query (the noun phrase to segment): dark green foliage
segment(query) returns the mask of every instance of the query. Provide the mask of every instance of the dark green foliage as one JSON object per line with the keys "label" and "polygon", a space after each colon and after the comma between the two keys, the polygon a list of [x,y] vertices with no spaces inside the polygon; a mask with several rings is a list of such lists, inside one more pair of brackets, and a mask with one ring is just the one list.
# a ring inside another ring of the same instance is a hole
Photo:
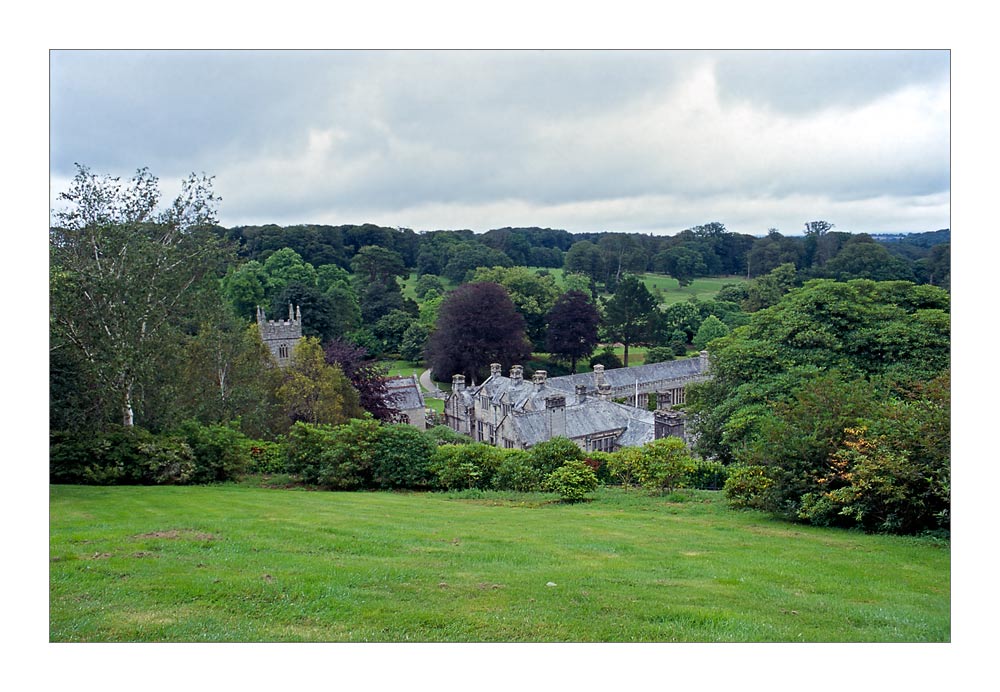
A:
{"label": "dark green foliage", "polygon": [[595,490],[600,486],[596,475],[590,466],[581,460],[570,460],[546,476],[543,485],[545,489],[559,494],[562,500],[572,502],[583,500],[587,494]]}
{"label": "dark green foliage", "polygon": [[748,467],[730,478],[726,489],[735,504],[763,509],[790,518],[825,524],[860,527],[867,530],[909,533],[922,530],[947,530],[950,427],[947,389],[950,331],[947,294],[941,289],[904,282],[814,280],[784,296],[778,304],[754,314],[748,325],[713,343],[711,381],[690,387],[687,406],[697,424],[699,451],[726,463],[736,461]]}
{"label": "dark green foliage", "polygon": [[591,451],[586,453],[584,460],[587,464],[594,472],[601,484],[605,484],[610,483],[612,479],[609,467],[609,463],[612,457],[611,453],[596,451]]}
{"label": "dark green foliage", "polygon": [[584,458],[582,450],[572,441],[564,437],[555,437],[535,445],[530,450],[532,465],[545,477],[566,463],[572,461],[578,461]]}
{"label": "dark green foliage", "polygon": [[613,297],[604,304],[604,324],[609,340],[624,343],[624,365],[628,366],[630,345],[646,342],[652,336],[655,323],[656,300],[642,282],[633,274],[627,274],[621,277]]}
{"label": "dark green foliage", "polygon": [[380,426],[372,452],[372,480],[375,486],[384,489],[429,489],[434,483],[435,478],[430,469],[430,463],[436,447],[435,442],[425,434],[410,425],[400,424],[390,424]]}
{"label": "dark green foliage", "polygon": [[50,439],[50,482],[101,485],[144,485],[183,484],[191,482],[197,467],[193,451],[182,438],[166,435],[155,435],[141,428],[124,426],[97,433],[74,435],[53,432]]}
{"label": "dark green foliage", "polygon": [[516,492],[527,492],[539,490],[542,484],[542,475],[532,464],[532,458],[529,452],[523,450],[512,449],[503,451],[501,460],[492,478],[492,487],[497,490]]}
{"label": "dark green foliage", "polygon": [[196,470],[189,481],[193,483],[204,483],[234,480],[246,472],[252,463],[251,452],[251,441],[233,424],[203,425],[195,421],[186,421],[177,432],[185,440],[193,452],[196,463]]}
{"label": "dark green foliage", "polygon": [[655,346],[647,349],[645,360],[645,364],[665,362],[673,360],[675,356],[674,349],[668,346]]}
{"label": "dark green foliage", "polygon": [[722,490],[728,478],[730,468],[717,461],[694,459],[693,463],[685,472],[682,478],[682,486],[689,488],[711,490]]}
{"label": "dark green foliage", "polygon": [[268,474],[283,473],[286,469],[284,445],[280,442],[265,440],[249,440],[249,446],[250,462],[246,472],[256,474]]}
{"label": "dark green foliage", "polygon": [[585,294],[577,291],[569,291],[558,298],[546,317],[548,324],[546,345],[550,353],[571,360],[571,371],[575,372],[577,360],[589,356],[598,345],[598,327],[601,315]]}
{"label": "dark green foliage", "polygon": [[498,284],[485,282],[462,285],[448,295],[440,307],[438,319],[427,346],[427,363],[438,377],[447,379],[456,374],[464,374],[468,381],[482,381],[488,374],[489,363],[498,362],[507,370],[513,365],[527,361],[530,356],[530,345],[526,339],[524,319],[516,310],[505,289]]}
{"label": "dark green foliage", "polygon": [[477,442],[470,444],[447,444],[439,446],[434,452],[431,464],[431,469],[438,479],[441,486],[448,490],[467,489],[474,488],[484,490],[492,486],[494,476],[503,459],[503,451],[492,446]]}
{"label": "dark green foliage", "polygon": [[591,368],[598,364],[602,365],[607,369],[612,369],[624,367],[622,361],[614,351],[611,346],[605,348],[599,353],[590,359],[589,363]]}

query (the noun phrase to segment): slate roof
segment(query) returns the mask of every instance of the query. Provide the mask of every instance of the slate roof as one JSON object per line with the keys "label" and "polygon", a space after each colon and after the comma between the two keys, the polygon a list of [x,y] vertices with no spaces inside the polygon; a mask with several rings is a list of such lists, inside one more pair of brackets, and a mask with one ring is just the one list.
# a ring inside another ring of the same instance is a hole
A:
{"label": "slate roof", "polygon": [[[705,360],[699,357],[695,357],[645,365],[604,370],[604,379],[613,388],[634,386],[637,379],[640,387],[644,384],[664,380],[685,379],[708,375]],[[597,384],[594,372],[548,378],[547,385],[557,389],[562,389],[568,392],[574,392],[577,385],[584,385],[588,392],[597,392]]]}
{"label": "slate roof", "polygon": [[423,409],[425,404],[416,376],[398,377],[386,379],[386,383],[391,405],[397,409],[402,410]]}
{"label": "slate roof", "polygon": [[[593,398],[588,398],[583,402],[565,407],[566,423],[566,438],[578,438],[610,431],[622,431],[618,440],[619,446],[637,446],[654,439],[654,417],[651,412]],[[544,410],[516,413],[510,419],[519,440],[528,447],[550,439],[549,413]]]}

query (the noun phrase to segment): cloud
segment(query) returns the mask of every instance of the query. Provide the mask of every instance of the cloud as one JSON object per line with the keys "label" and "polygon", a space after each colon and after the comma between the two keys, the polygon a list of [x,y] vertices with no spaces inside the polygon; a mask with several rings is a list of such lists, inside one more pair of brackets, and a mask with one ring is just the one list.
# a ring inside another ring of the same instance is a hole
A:
{"label": "cloud", "polygon": [[[164,179],[202,170],[215,175],[223,201],[223,223],[356,223],[393,218],[396,225],[423,228],[547,225],[574,230],[657,230],[714,220],[758,224],[756,209],[781,215],[766,225],[779,225],[798,204],[796,228],[826,207],[867,226],[946,226],[949,176],[949,88],[947,52],[836,51],[720,52],[646,51],[123,52],[54,52],[52,64],[52,168],[54,178],[69,175],[72,160],[124,175],[145,164]],[[912,211],[924,210],[923,223]]]}

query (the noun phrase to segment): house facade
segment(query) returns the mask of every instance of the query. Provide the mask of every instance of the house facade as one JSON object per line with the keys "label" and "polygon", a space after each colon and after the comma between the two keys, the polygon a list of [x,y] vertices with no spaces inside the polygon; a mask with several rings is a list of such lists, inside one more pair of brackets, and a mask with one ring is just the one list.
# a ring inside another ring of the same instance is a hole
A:
{"label": "house facade", "polygon": [[[513,365],[508,376],[502,375],[500,364],[492,364],[490,377],[480,385],[468,387],[462,374],[453,376],[452,391],[445,402],[445,422],[449,427],[478,441],[500,447],[525,449],[556,436],[568,437],[585,451],[613,451],[622,447],[639,446],[658,438],[670,435],[685,438],[683,415],[670,407],[684,402],[684,388],[687,384],[708,379],[708,354],[703,353],[697,358],[606,371],[598,364],[591,373],[549,378],[545,371],[536,371],[530,382],[524,380],[522,366]],[[650,397],[655,397],[658,409],[653,412],[647,410]]]}

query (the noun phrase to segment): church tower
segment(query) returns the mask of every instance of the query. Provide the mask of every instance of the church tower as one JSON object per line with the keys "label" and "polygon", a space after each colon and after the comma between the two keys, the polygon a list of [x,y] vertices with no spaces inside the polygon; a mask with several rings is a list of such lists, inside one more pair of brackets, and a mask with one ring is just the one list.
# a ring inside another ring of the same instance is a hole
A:
{"label": "church tower", "polygon": [[291,355],[295,346],[302,337],[302,325],[300,308],[296,306],[293,314],[293,306],[289,304],[288,320],[267,320],[263,309],[258,306],[256,316],[258,326],[262,340],[269,349],[280,367],[286,367],[291,361]]}

